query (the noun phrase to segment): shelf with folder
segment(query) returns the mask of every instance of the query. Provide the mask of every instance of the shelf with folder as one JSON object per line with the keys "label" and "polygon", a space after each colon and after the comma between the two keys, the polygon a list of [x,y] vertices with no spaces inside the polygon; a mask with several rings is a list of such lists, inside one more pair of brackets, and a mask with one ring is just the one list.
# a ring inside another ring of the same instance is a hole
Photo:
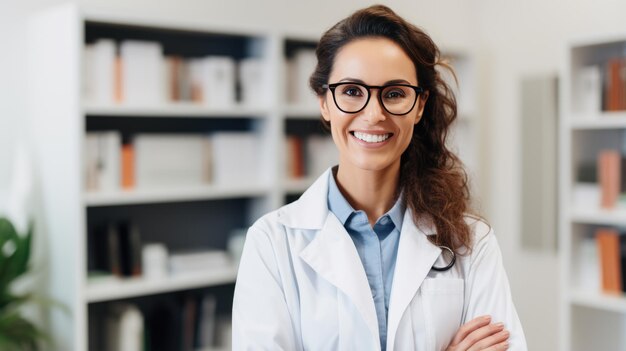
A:
{"label": "shelf with folder", "polygon": [[138,204],[191,201],[252,197],[264,196],[270,191],[269,186],[245,184],[228,186],[206,185],[202,185],[191,187],[180,187],[170,188],[125,190],[106,192],[86,192],[84,198],[85,204],[92,207],[99,206]]}
{"label": "shelf with folder", "polygon": [[175,102],[171,103],[148,105],[116,104],[101,104],[85,103],[82,107],[88,116],[94,117],[103,116],[140,117],[144,116],[155,117],[170,117],[174,116],[207,118],[208,117],[233,117],[262,118],[268,116],[268,109],[250,107],[241,105],[237,105],[230,107],[219,108],[211,107],[196,103],[186,102]]}
{"label": "shelf with folder", "polygon": [[569,295],[571,303],[580,306],[588,307],[610,311],[626,312],[626,296],[622,295],[612,295],[596,292],[579,290],[573,289]]}
{"label": "shelf with folder", "polygon": [[150,279],[146,278],[114,278],[98,281],[88,282],[85,291],[85,299],[90,303],[107,301],[177,291],[234,283],[236,278],[237,271],[237,267],[234,265],[230,267],[221,267],[218,269],[208,269],[204,271],[177,275],[159,279],[155,278]]}

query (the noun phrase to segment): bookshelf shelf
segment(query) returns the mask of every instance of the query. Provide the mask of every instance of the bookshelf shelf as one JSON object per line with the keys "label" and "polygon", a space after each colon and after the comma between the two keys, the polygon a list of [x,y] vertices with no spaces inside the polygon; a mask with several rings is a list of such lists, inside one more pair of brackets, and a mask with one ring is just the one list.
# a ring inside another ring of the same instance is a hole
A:
{"label": "bookshelf shelf", "polygon": [[113,278],[100,281],[88,282],[85,291],[85,298],[89,303],[100,302],[164,293],[211,286],[230,283],[234,283],[237,272],[237,267],[233,266],[229,267],[220,267],[219,269],[207,270],[200,273],[191,273],[178,275],[160,279],[134,278]]}
{"label": "bookshelf shelf", "polygon": [[571,128],[575,130],[583,130],[606,129],[614,129],[618,128],[626,129],[626,112],[607,112],[595,115],[577,116],[572,117],[571,124]]}
{"label": "bookshelf shelf", "polygon": [[86,205],[91,207],[102,206],[157,203],[208,200],[251,197],[255,197],[267,195],[270,191],[270,186],[258,186],[246,184],[226,187],[211,185],[191,187],[183,187],[164,189],[139,189],[126,191],[108,192],[86,192],[84,199]]}
{"label": "bookshelf shelf", "polygon": [[574,290],[570,294],[570,299],[571,303],[580,306],[588,307],[610,311],[616,311],[626,313],[626,296],[615,296],[604,294],[600,292],[593,292]]}
{"label": "bookshelf shelf", "polygon": [[259,118],[266,117],[269,113],[267,109],[247,107],[238,105],[228,108],[212,108],[195,103],[177,102],[152,105],[127,105],[123,104],[117,105],[110,105],[86,103],[83,106],[85,113],[90,116],[106,116],[139,117],[143,116],[158,117],[170,117],[174,116],[207,118],[208,117],[236,117]]}
{"label": "bookshelf shelf", "polygon": [[611,210],[605,210],[598,208],[591,208],[573,207],[571,211],[570,218],[571,222],[586,224],[594,224],[620,226],[626,226],[626,208],[619,208]]}

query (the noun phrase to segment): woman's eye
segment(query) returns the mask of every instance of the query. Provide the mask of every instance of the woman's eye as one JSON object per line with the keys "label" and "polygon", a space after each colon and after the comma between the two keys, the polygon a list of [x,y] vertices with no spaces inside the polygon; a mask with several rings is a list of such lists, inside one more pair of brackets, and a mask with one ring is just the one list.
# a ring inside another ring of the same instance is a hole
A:
{"label": "woman's eye", "polygon": [[343,89],[343,94],[350,96],[358,97],[363,96],[363,94],[362,90],[358,87],[352,86],[348,86]]}
{"label": "woman's eye", "polygon": [[385,98],[390,99],[396,99],[403,98],[407,95],[404,92],[400,90],[401,91],[390,91],[385,94]]}

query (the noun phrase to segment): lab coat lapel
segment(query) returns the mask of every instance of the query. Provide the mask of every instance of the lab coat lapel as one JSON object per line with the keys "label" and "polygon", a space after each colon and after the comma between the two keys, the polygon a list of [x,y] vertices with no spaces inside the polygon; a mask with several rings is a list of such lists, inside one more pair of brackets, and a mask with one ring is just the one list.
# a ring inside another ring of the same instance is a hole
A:
{"label": "lab coat lapel", "polygon": [[337,217],[330,212],[322,228],[308,246],[300,253],[300,257],[320,276],[335,286],[347,296],[360,312],[372,334],[376,346],[378,344],[379,336],[378,324],[375,307],[365,272],[353,242]]}
{"label": "lab coat lapel", "polygon": [[394,350],[395,339],[399,324],[405,311],[416,294],[422,283],[441,253],[441,249],[429,241],[426,235],[436,233],[433,231],[426,234],[423,230],[429,231],[433,226],[422,224],[418,226],[414,223],[410,209],[406,208],[400,238],[392,286],[388,319],[388,327],[387,350]]}

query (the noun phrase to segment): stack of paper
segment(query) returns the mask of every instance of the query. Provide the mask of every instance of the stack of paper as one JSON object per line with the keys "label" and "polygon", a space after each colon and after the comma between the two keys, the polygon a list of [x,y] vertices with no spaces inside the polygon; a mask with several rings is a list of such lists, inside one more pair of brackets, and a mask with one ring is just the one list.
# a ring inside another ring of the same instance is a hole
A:
{"label": "stack of paper", "polygon": [[196,135],[140,134],[135,137],[134,142],[136,157],[136,186],[142,188],[150,188],[168,186],[174,187],[200,185],[209,182],[211,169],[210,160],[210,144],[206,136]]}
{"label": "stack of paper", "polygon": [[125,103],[134,104],[143,104],[160,103],[165,100],[164,67],[163,49],[160,43],[154,42],[130,40],[122,41],[120,47],[120,52],[122,64],[122,99]]}
{"label": "stack of paper", "polygon": [[213,167],[213,180],[215,184],[224,185],[258,184],[263,181],[260,178],[260,162],[261,154],[259,136],[250,132],[221,132],[213,134],[211,138]]}
{"label": "stack of paper", "polygon": [[239,62],[239,76],[241,87],[241,100],[244,105],[257,107],[262,106],[268,106],[270,97],[268,93],[269,91],[267,84],[268,81],[266,75],[267,70],[265,68],[266,64],[262,59],[254,58],[247,58]]}
{"label": "stack of paper", "polygon": [[339,159],[337,150],[332,138],[322,135],[312,135],[307,140],[307,156],[306,154],[307,165],[306,169],[309,176],[316,177],[322,174],[327,168],[338,164]]}
{"label": "stack of paper", "polygon": [[192,60],[190,68],[192,87],[192,96],[196,101],[200,101],[204,104],[211,107],[224,108],[232,107],[236,103],[235,88],[235,63],[234,59],[230,57],[214,56],[209,56],[204,58]]}
{"label": "stack of paper", "polygon": [[577,98],[574,101],[579,104],[578,108],[580,113],[592,115],[597,114],[602,110],[602,76],[600,67],[596,65],[583,67],[578,72]]}
{"label": "stack of paper", "polygon": [[180,274],[196,272],[204,272],[225,267],[230,267],[232,264],[232,260],[226,251],[220,250],[191,250],[189,251],[175,252],[170,255],[169,262],[170,270],[171,274]]}
{"label": "stack of paper", "polygon": [[88,132],[85,141],[84,163],[85,165],[85,181],[86,189],[90,191],[97,191],[118,190],[120,187],[120,170],[121,136],[119,132],[115,131],[108,132]]}
{"label": "stack of paper", "polygon": [[85,79],[84,83],[85,100],[95,103],[106,104],[110,104],[114,102],[114,84],[116,52],[116,45],[113,40],[105,39],[101,39],[92,44],[86,45],[84,55],[84,75]]}
{"label": "stack of paper", "polygon": [[288,100],[293,104],[305,106],[317,106],[317,100],[314,93],[309,85],[309,79],[316,66],[317,62],[315,51],[310,49],[303,49],[298,51],[297,51],[291,61],[287,63],[288,73],[287,71],[288,80],[287,84],[288,90]]}

